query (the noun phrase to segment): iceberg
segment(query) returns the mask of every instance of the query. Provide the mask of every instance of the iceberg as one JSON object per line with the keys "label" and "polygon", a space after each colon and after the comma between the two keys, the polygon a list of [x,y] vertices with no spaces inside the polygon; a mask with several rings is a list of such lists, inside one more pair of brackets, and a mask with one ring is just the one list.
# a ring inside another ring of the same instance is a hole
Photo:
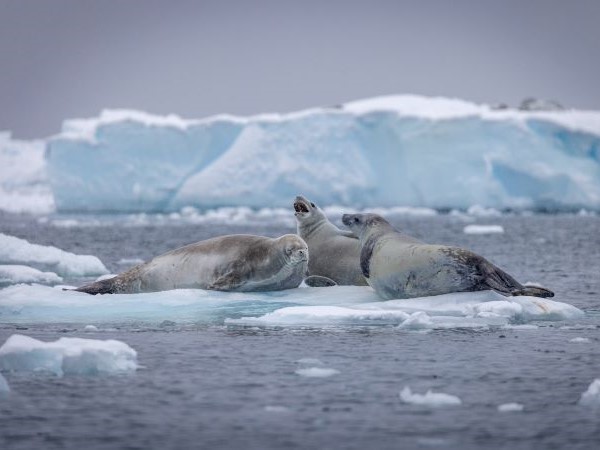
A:
{"label": "iceberg", "polygon": [[0,210],[16,213],[34,213],[45,214],[54,210],[54,201],[46,170],[45,152],[46,144],[43,140],[25,141],[12,139],[11,134],[7,132],[0,132]]}
{"label": "iceberg", "polygon": [[0,288],[10,284],[29,283],[36,283],[53,285],[61,283],[64,280],[53,272],[43,272],[27,266],[19,265],[0,265]]}
{"label": "iceberg", "polygon": [[66,120],[61,133],[47,140],[48,176],[59,212],[91,211],[98,212],[171,212],[190,205],[202,209],[244,205],[251,208],[286,207],[299,192],[324,205],[393,207],[399,205],[416,207],[465,209],[473,205],[490,208],[600,209],[600,112],[565,110],[549,111],[496,109],[459,100],[405,95],[377,98],[347,103],[338,108],[321,108],[287,114],[273,114],[248,117],[218,116],[200,120],[185,120],[175,116],[161,117],[135,111],[105,110],[97,118]]}
{"label": "iceberg", "polygon": [[491,291],[450,294],[406,300],[382,301],[370,287],[340,286],[321,288],[299,288],[282,291],[258,293],[235,293],[189,289],[137,294],[101,295],[96,296],[39,285],[13,285],[0,290],[0,321],[7,323],[73,323],[88,324],[140,322],[159,324],[166,322],[268,327],[395,326],[409,330],[456,328],[488,328],[535,321],[552,321],[581,319],[585,314],[575,307],[561,302],[525,296],[506,298]]}
{"label": "iceberg", "polygon": [[97,257],[90,255],[77,255],[62,250],[52,246],[45,246],[30,243],[26,240],[0,233],[0,264],[12,264],[33,266],[40,269],[48,269],[60,275],[78,277],[107,274],[108,270]]}
{"label": "iceberg", "polygon": [[15,334],[9,337],[0,349],[0,370],[7,372],[49,372],[58,376],[69,375],[88,375],[130,373],[137,369],[137,355],[136,351],[123,342],[115,340],[99,340],[75,338],[61,338],[53,342],[43,342],[27,336]]}

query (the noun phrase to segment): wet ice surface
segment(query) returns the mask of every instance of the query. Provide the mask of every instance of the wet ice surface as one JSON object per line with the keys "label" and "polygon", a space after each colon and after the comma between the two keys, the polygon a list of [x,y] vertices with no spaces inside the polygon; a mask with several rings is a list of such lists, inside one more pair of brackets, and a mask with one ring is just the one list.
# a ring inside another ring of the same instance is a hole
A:
{"label": "wet ice surface", "polygon": [[[537,321],[480,328],[400,328],[397,323],[333,323],[305,326],[222,324],[231,314],[226,307],[214,322],[202,323],[179,316],[161,320],[86,320],[44,323],[15,323],[0,316],[0,345],[15,333],[48,342],[64,337],[122,341],[137,351],[138,370],[132,375],[98,376],[3,373],[11,389],[0,396],[0,448],[186,448],[200,445],[204,448],[462,448],[595,448],[600,437],[598,409],[592,402],[579,403],[585,391],[596,398],[592,384],[600,375],[600,291],[599,282],[600,219],[593,217],[548,216],[492,218],[506,230],[503,234],[464,235],[465,220],[456,217],[398,218],[394,221],[407,232],[427,241],[461,245],[484,255],[523,281],[539,282],[556,291],[555,301],[569,303],[585,311],[586,316],[565,321]],[[0,232],[78,254],[95,254],[113,274],[127,268],[122,259],[145,259],[174,247],[221,233],[242,232],[276,235],[293,230],[282,226],[243,227],[194,225],[122,227],[108,226],[66,228],[5,216],[0,221]],[[399,393],[409,385],[413,394],[446,393],[460,398],[462,404],[438,409],[402,402]],[[521,412],[501,413],[498,406],[517,402],[524,406]],[[269,311],[257,308],[250,316],[262,317]],[[65,279],[65,283],[80,284],[86,279]]]}

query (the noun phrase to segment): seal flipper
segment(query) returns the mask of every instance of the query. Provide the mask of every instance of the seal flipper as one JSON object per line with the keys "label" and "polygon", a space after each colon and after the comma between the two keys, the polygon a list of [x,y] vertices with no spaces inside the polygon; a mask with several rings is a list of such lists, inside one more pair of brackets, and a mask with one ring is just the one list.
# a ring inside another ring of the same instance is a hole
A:
{"label": "seal flipper", "polygon": [[339,230],[338,233],[338,235],[358,240],[359,238],[354,232],[346,230]]}
{"label": "seal flipper", "polygon": [[231,271],[220,276],[212,283],[206,288],[209,290],[228,291],[232,291],[242,286],[242,282],[238,273]]}
{"label": "seal flipper", "polygon": [[484,283],[486,285],[491,289],[505,296],[532,296],[544,298],[553,297],[554,293],[547,289],[535,286],[524,286],[507,273],[487,261],[483,260],[483,264],[480,266],[485,274]]}
{"label": "seal flipper", "polygon": [[64,289],[80,292],[84,292],[92,295],[103,294],[113,294],[117,292],[115,281],[117,277],[113,277],[113,278],[97,281],[87,285],[85,285],[76,289]]}
{"label": "seal flipper", "polygon": [[338,284],[333,280],[324,276],[315,275],[311,275],[304,279],[305,284],[310,287],[328,287],[335,286]]}

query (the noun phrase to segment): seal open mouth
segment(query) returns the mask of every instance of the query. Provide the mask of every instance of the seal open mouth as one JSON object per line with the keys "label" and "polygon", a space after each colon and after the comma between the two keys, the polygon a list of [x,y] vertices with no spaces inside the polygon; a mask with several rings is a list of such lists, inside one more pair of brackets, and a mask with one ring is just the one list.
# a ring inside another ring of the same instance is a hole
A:
{"label": "seal open mouth", "polygon": [[305,203],[300,201],[296,201],[293,206],[294,206],[294,208],[295,212],[300,213],[308,213],[309,211]]}

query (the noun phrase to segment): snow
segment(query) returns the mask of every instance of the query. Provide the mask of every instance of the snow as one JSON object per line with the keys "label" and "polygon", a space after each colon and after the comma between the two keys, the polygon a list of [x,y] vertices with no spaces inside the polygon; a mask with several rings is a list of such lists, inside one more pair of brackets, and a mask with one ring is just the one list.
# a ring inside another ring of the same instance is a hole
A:
{"label": "snow", "polygon": [[434,408],[440,407],[462,405],[462,400],[458,397],[450,394],[433,392],[430,388],[425,394],[412,393],[411,388],[406,385],[400,393],[400,398],[403,402],[411,404],[426,406]]}
{"label": "snow", "polygon": [[25,283],[36,283],[53,285],[55,284],[62,283],[63,279],[54,273],[52,272],[43,272],[27,266],[19,265],[0,265],[0,287],[12,284]]}
{"label": "snow", "polygon": [[223,207],[288,208],[295,195],[302,194],[321,204],[361,208],[377,206],[381,207],[468,208],[476,204],[482,213],[507,208],[587,209],[592,211],[600,209],[600,111],[532,111],[500,110],[455,99],[397,96],[348,103],[340,108],[322,108],[281,115],[274,114],[242,118],[219,116],[202,120],[184,120],[176,116],[161,117],[134,111],[104,111],[98,118],[66,121],[62,132],[48,140],[47,171],[58,211],[176,212],[189,205],[204,210]]}
{"label": "snow", "polygon": [[523,411],[524,407],[522,404],[518,403],[506,403],[498,406],[498,411],[501,412],[516,412]]}
{"label": "snow", "polygon": [[464,227],[463,232],[466,234],[500,234],[504,233],[504,228],[500,225],[480,225],[472,224]]}
{"label": "snow", "polygon": [[338,370],[330,368],[318,367],[311,367],[307,368],[304,368],[296,370],[295,373],[301,376],[313,378],[324,378],[332,376],[340,373]]}
{"label": "snow", "polygon": [[491,291],[450,294],[406,300],[382,301],[370,287],[344,286],[317,288],[303,288],[261,293],[234,293],[188,289],[152,293],[93,296],[80,292],[64,291],[59,287],[16,285],[0,290],[0,320],[12,323],[93,323],[139,321],[158,323],[165,321],[223,324],[241,326],[323,327],[356,325],[361,326],[397,326],[410,330],[446,328],[487,328],[515,323],[520,324],[535,321],[551,321],[580,319],[585,316],[582,311],[568,304],[550,300],[525,296],[506,298]]}
{"label": "snow", "polygon": [[26,240],[0,233],[0,264],[20,264],[33,266],[40,269],[47,269],[52,271],[59,275],[66,276],[80,276],[99,275],[109,273],[106,268],[97,257],[89,255],[77,255],[64,251],[52,246],[45,246],[30,243]]}
{"label": "snow", "polygon": [[600,406],[600,378],[594,380],[590,385],[586,391],[581,395],[579,402],[580,405],[591,406]]}
{"label": "snow", "polygon": [[123,342],[115,340],[98,340],[75,338],[61,338],[53,342],[43,342],[27,336],[16,334],[9,337],[0,349],[0,370],[7,372],[49,372],[58,376],[67,375],[85,375],[131,373],[137,369],[137,355],[136,351]]}

